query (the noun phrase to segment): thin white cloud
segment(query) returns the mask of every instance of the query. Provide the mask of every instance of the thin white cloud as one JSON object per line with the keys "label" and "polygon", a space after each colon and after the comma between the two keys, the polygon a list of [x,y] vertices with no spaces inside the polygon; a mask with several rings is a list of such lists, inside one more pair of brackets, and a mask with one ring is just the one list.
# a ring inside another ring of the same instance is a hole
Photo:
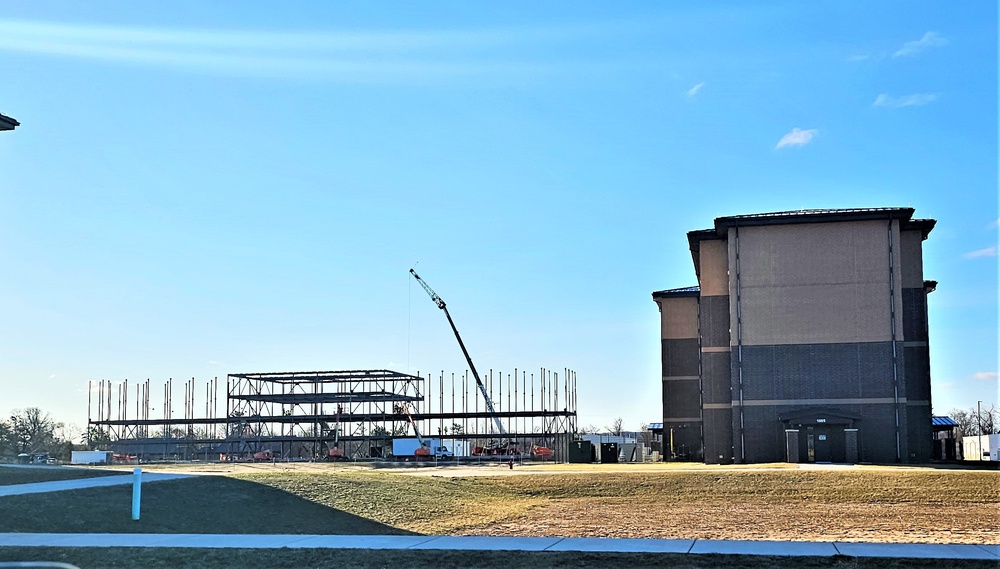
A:
{"label": "thin white cloud", "polygon": [[700,82],[692,87],[687,92],[687,96],[692,98],[696,96],[701,90],[705,84],[704,82]]}
{"label": "thin white cloud", "polygon": [[884,93],[878,95],[873,104],[874,107],[899,108],[915,106],[923,106],[937,100],[938,95],[933,93],[918,93],[896,97]]}
{"label": "thin white cloud", "polygon": [[998,247],[995,245],[990,247],[968,252],[962,255],[967,259],[971,259],[985,257],[996,257],[998,252]]}
{"label": "thin white cloud", "polygon": [[786,134],[780,139],[775,148],[778,149],[791,146],[803,146],[809,143],[818,133],[818,129],[805,129],[793,128],[790,132]]}
{"label": "thin white cloud", "polygon": [[[650,22],[625,20],[600,26],[580,25],[452,30],[393,30],[302,32],[281,32],[115,26],[95,24],[71,24],[0,19],[0,51],[161,67],[185,71],[255,77],[295,77],[361,82],[425,82],[448,78],[536,77],[542,75],[590,74],[622,71],[622,62],[581,59],[540,61],[519,56],[525,46],[571,44],[596,38],[612,38],[654,31]],[[469,53],[484,53],[486,61],[470,58]]]}
{"label": "thin white cloud", "polygon": [[985,371],[983,372],[977,372],[973,374],[973,379],[980,381],[996,381],[998,378],[998,372],[992,371]]}
{"label": "thin white cloud", "polygon": [[48,379],[53,379],[57,377],[57,374],[52,374],[48,376]]}
{"label": "thin white cloud", "polygon": [[900,49],[893,53],[893,58],[914,56],[929,49],[946,46],[949,41],[935,32],[926,32],[919,40],[911,41],[904,43]]}

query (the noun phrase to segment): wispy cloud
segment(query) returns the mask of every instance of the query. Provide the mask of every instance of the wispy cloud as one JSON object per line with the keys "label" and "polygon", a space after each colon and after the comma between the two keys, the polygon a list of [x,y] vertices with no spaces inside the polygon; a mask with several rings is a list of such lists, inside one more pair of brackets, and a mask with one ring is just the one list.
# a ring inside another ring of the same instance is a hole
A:
{"label": "wispy cloud", "polygon": [[935,32],[926,32],[920,39],[904,43],[900,49],[893,53],[893,58],[914,56],[929,49],[940,47],[948,45],[948,40]]}
{"label": "wispy cloud", "polygon": [[971,259],[985,257],[996,257],[998,252],[998,247],[995,245],[989,247],[965,253],[963,257],[967,259]]}
{"label": "wispy cloud", "polygon": [[[648,22],[623,21],[604,26],[581,25],[453,30],[423,30],[296,32],[279,32],[114,26],[9,20],[0,20],[0,51],[172,68],[179,70],[256,77],[288,76],[366,82],[432,81],[436,79],[458,77],[481,79],[499,76],[530,76],[596,72],[622,69],[620,62],[573,59],[547,60],[525,56],[525,46],[568,45],[598,38],[610,38],[653,31]],[[475,52],[488,57],[471,59]]]}
{"label": "wispy cloud", "polygon": [[48,377],[48,379],[53,379],[57,377],[57,374],[50,374]]}
{"label": "wispy cloud", "polygon": [[700,82],[692,87],[687,92],[687,96],[692,98],[696,96],[702,89],[705,84],[704,82]]}
{"label": "wispy cloud", "polygon": [[938,95],[933,93],[919,93],[895,97],[884,93],[878,95],[873,104],[874,107],[899,108],[915,106],[923,106],[937,100]]}
{"label": "wispy cloud", "polygon": [[775,148],[778,149],[791,146],[803,146],[809,143],[818,133],[818,129],[805,129],[793,128],[790,132],[786,134],[780,139]]}
{"label": "wispy cloud", "polygon": [[973,379],[980,381],[996,381],[998,378],[998,372],[992,371],[984,371],[982,372],[977,372],[973,374]]}

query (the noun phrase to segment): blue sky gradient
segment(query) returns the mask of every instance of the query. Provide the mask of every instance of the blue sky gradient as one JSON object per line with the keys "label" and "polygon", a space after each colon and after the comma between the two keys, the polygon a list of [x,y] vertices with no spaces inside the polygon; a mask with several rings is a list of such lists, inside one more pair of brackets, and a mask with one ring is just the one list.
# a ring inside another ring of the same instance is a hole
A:
{"label": "blue sky gradient", "polygon": [[72,423],[85,424],[87,380],[210,378],[236,372],[385,368],[414,372],[460,372],[467,367],[444,318],[406,273],[413,265],[446,301],[480,369],[572,368],[578,372],[580,423],[604,426],[620,415],[631,428],[660,417],[658,314],[651,291],[696,284],[685,235],[719,216],[805,208],[909,206],[939,222],[924,248],[925,277],[941,283],[929,300],[934,411],[997,401],[998,340],[997,11],[994,2],[721,3],[680,7],[650,3],[383,4],[302,2],[294,10],[268,3],[89,4],[41,1],[0,6],[0,112],[22,121],[17,131],[0,133],[0,312],[0,411],[37,405]]}

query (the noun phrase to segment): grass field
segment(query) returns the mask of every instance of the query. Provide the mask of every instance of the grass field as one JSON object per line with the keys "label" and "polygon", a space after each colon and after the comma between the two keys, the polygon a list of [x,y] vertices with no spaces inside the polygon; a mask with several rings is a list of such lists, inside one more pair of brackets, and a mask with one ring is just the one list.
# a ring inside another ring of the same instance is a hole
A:
{"label": "grass field", "polygon": [[0,466],[0,486],[7,485],[88,478],[103,476],[127,474],[127,471],[113,471],[89,468],[56,468],[48,467],[36,468],[10,467]]}
{"label": "grass field", "polygon": [[90,532],[382,534],[389,533],[573,536],[976,543],[1000,543],[994,525],[1000,511],[1000,473],[897,468],[830,470],[769,469],[666,469],[635,471],[596,468],[587,473],[567,472],[555,467],[512,471],[493,467],[476,471],[489,476],[466,475],[470,470],[440,468],[402,473],[313,465],[300,469],[259,465],[230,472],[148,484],[143,490],[143,519],[133,523],[129,518],[130,488],[123,486],[0,498],[0,532]]}
{"label": "grass field", "polygon": [[[942,560],[924,559],[864,559],[843,557],[823,558],[770,557],[766,556],[652,554],[624,553],[423,551],[303,550],[176,549],[138,548],[0,548],[0,561],[57,561],[71,563],[83,569],[141,568],[148,569],[200,569],[206,567],[217,569],[272,568],[278,569],[307,567],[313,569],[388,567],[395,569],[434,567],[449,569],[475,568],[490,569],[507,569],[519,567],[560,568],[588,567],[593,568],[614,567],[676,569],[942,569]],[[991,561],[948,560],[948,569],[996,569],[996,563]]]}

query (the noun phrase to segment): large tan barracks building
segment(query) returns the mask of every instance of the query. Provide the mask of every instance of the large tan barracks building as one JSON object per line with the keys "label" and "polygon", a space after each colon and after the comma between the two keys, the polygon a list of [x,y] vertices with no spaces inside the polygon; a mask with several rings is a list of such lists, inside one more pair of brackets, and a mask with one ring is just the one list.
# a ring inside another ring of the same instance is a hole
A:
{"label": "large tan barracks building", "polygon": [[936,223],[931,219],[913,219],[911,207],[790,211],[716,218],[714,228],[687,233],[699,286],[652,293],[661,313],[664,456],[712,463],[809,462],[925,463],[931,456],[931,412],[926,299],[937,283],[923,280],[922,244]]}

